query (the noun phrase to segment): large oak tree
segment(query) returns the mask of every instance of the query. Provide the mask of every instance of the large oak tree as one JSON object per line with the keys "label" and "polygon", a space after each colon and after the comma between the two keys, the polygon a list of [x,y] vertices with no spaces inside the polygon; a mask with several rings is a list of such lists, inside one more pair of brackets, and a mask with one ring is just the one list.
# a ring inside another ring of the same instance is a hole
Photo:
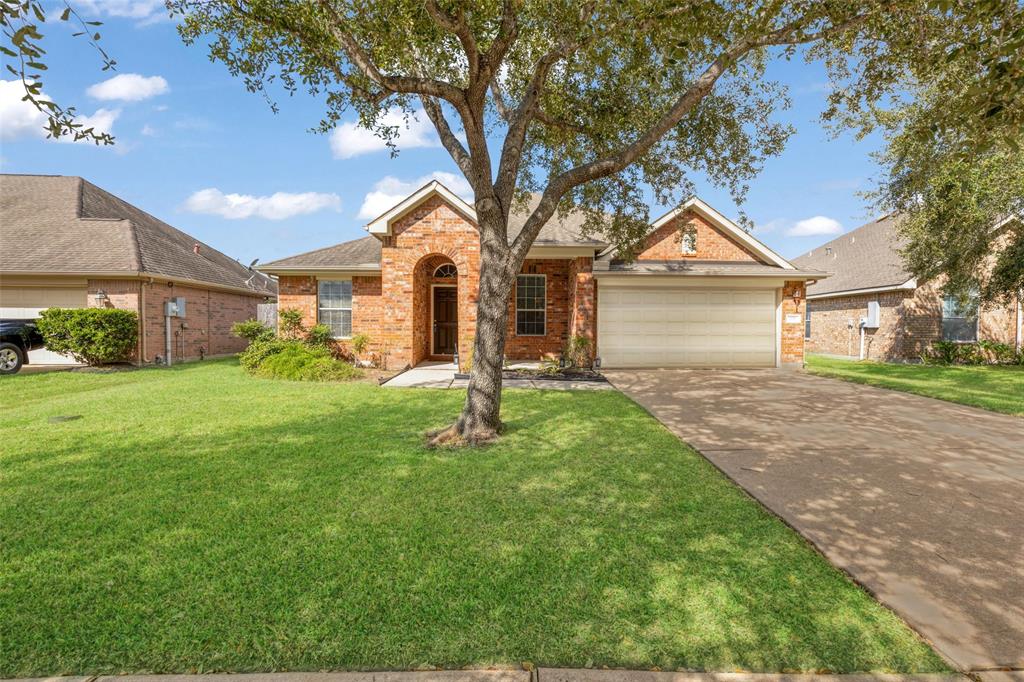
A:
{"label": "large oak tree", "polygon": [[[627,249],[638,242],[649,220],[642,187],[650,187],[662,202],[681,199],[693,190],[687,173],[701,171],[740,200],[766,157],[779,153],[792,130],[772,118],[787,103],[785,90],[765,75],[770,61],[800,56],[826,63],[833,84],[831,117],[841,112],[871,112],[892,93],[929,79],[937,64],[975,63],[993,47],[968,40],[1002,17],[998,12],[979,16],[970,2],[887,0],[774,0],[763,2],[678,0],[170,0],[170,7],[183,16],[181,31],[187,43],[211,35],[210,53],[257,92],[276,82],[289,91],[305,90],[324,101],[323,130],[331,128],[348,109],[357,112],[363,125],[400,146],[399,129],[383,124],[384,114],[396,107],[410,114],[422,108],[473,190],[481,247],[480,287],[472,376],[463,410],[455,425],[437,437],[474,443],[494,438],[500,427],[501,373],[510,291],[537,233],[556,211],[572,208],[588,213],[588,229]],[[508,241],[508,215],[529,190],[542,196],[516,239]]]}

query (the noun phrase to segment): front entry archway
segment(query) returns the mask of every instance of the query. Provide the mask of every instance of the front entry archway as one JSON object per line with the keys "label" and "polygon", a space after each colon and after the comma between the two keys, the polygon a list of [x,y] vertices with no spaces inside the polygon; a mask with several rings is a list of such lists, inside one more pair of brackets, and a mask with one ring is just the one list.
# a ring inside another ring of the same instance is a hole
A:
{"label": "front entry archway", "polygon": [[449,361],[457,355],[459,339],[460,296],[461,274],[459,268],[448,255],[440,253],[432,253],[422,257],[413,268],[413,351],[412,362],[413,366],[424,360],[434,360]]}
{"label": "front entry archway", "polygon": [[458,293],[456,285],[433,284],[432,290],[432,354],[442,356],[453,356],[456,350],[458,335]]}

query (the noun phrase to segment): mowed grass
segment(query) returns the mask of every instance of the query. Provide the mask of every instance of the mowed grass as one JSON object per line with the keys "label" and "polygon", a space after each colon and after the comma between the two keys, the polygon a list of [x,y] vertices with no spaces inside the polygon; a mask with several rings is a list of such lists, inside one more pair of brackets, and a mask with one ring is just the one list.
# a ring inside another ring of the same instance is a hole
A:
{"label": "mowed grass", "polygon": [[[131,672],[251,671],[539,665],[728,670],[939,671],[945,666],[910,630],[628,399],[615,392],[506,391],[503,410],[509,428],[499,445],[472,451],[433,451],[423,448],[423,430],[444,425],[456,415],[464,394],[455,391],[381,389],[373,385],[292,383],[251,378],[230,361],[110,374],[61,373],[3,378],[0,446],[0,677]],[[59,415],[81,415],[81,419],[51,423]]]}
{"label": "mowed grass", "polygon": [[893,364],[836,359],[812,355],[807,358],[807,369],[815,374],[917,394],[1013,415],[1024,415],[1024,366],[938,366],[914,364]]}

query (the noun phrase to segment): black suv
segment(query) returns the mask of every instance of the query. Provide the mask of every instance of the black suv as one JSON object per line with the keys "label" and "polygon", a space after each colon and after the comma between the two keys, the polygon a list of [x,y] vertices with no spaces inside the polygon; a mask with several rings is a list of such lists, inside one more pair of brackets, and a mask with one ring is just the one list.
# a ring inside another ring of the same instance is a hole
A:
{"label": "black suv", "polygon": [[34,320],[0,320],[0,374],[13,374],[18,372],[24,364],[28,363],[28,352],[45,346]]}

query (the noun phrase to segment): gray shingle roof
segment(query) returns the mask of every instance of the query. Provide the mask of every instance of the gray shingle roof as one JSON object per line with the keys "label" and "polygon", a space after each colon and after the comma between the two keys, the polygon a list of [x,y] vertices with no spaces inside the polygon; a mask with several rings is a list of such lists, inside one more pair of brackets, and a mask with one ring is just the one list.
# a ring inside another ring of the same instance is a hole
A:
{"label": "gray shingle roof", "polygon": [[[48,274],[71,273],[139,273],[252,290],[258,295],[275,295],[276,283],[254,272],[220,252],[79,177],[18,175],[2,174],[0,178],[0,210],[3,247],[0,251],[0,271]],[[200,246],[198,255],[192,249],[197,242]]]}
{"label": "gray shingle roof", "polygon": [[381,242],[376,236],[368,236],[362,238],[303,253],[266,263],[258,267],[274,269],[274,267],[297,268],[307,267],[313,269],[320,267],[327,268],[348,267],[355,268],[371,266],[379,267],[381,262]]}
{"label": "gray shingle roof", "polygon": [[[348,268],[356,269],[371,266],[379,267],[381,262],[381,243],[377,237],[369,236],[261,264],[260,269],[273,272],[275,268],[290,269],[308,268],[312,270],[319,268],[343,269]],[[575,246],[592,247],[596,250],[607,246],[606,242],[580,236],[584,218],[582,213],[571,213],[562,217],[556,215],[543,226],[533,245],[540,246]],[[508,228],[510,242],[519,234],[527,219],[540,200],[540,194],[532,194],[524,211],[514,211],[510,216]]]}
{"label": "gray shingle roof", "polygon": [[898,217],[886,216],[862,226],[814,249],[791,262],[798,267],[823,270],[833,273],[830,278],[820,281],[808,288],[808,295],[818,295],[881,287],[897,286],[905,283],[913,277],[904,265],[899,253],[904,243],[895,230]]}
{"label": "gray shingle roof", "polygon": [[[592,237],[583,237],[581,232],[585,219],[585,214],[580,211],[573,211],[561,217],[557,212],[541,229],[534,243],[538,246],[550,246],[554,245],[571,246],[593,246],[597,248],[607,247],[608,243]],[[513,210],[509,217],[508,230],[508,238],[510,242],[518,236],[524,226],[526,221],[540,202],[541,195],[533,192],[528,199],[524,210]]]}

